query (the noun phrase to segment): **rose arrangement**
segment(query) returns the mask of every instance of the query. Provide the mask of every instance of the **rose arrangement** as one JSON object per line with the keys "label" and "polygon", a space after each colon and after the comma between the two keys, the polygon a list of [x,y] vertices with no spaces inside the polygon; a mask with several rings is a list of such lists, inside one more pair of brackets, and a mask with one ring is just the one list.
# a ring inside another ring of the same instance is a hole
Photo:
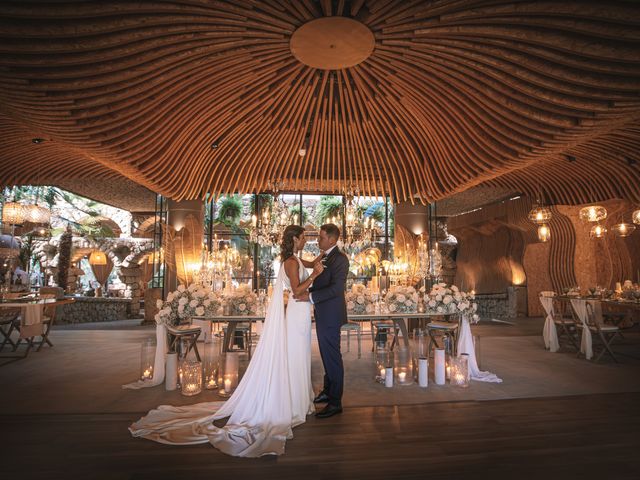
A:
{"label": "rose arrangement", "polygon": [[245,316],[256,315],[258,310],[258,297],[248,285],[243,284],[238,287],[229,293],[225,293],[224,300],[229,309],[229,315],[234,316]]}
{"label": "rose arrangement", "polygon": [[217,293],[213,292],[209,288],[199,285],[193,284],[188,287],[180,285],[177,290],[168,294],[165,301],[158,299],[156,304],[160,311],[155,315],[155,319],[158,324],[177,325],[180,321],[194,316],[217,315],[221,305],[221,300]]}
{"label": "rose arrangement", "polygon": [[417,310],[417,306],[419,299],[418,292],[412,286],[392,286],[386,295],[384,300],[390,313],[415,313]]}
{"label": "rose arrangement", "polygon": [[476,313],[478,305],[472,300],[475,300],[475,294],[460,291],[458,287],[454,285],[448,286],[444,283],[438,283],[433,286],[431,290],[424,298],[425,305],[427,313],[446,314],[459,314],[469,316],[470,320],[476,322],[480,319]]}
{"label": "rose arrangement", "polygon": [[347,305],[347,309],[348,313],[355,314],[373,313],[375,310],[375,303],[373,300],[371,293],[364,284],[354,284],[351,289],[352,290],[346,292],[345,297]]}

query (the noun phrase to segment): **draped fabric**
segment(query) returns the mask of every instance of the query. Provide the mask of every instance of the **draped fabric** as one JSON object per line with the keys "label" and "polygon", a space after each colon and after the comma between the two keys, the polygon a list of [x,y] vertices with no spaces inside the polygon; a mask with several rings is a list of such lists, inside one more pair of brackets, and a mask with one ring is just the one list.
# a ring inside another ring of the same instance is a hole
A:
{"label": "draped fabric", "polygon": [[490,372],[480,370],[477,361],[473,337],[471,332],[469,319],[465,316],[462,318],[457,346],[457,355],[468,354],[468,365],[470,378],[473,380],[494,383],[502,383],[502,379],[495,374]]}
{"label": "draped fabric", "polygon": [[586,300],[580,299],[572,299],[571,302],[572,307],[582,324],[582,331],[580,351],[584,354],[586,359],[589,360],[593,357],[592,336],[591,332],[588,326],[587,315]]}
{"label": "draped fabric", "polygon": [[540,301],[544,310],[545,310],[546,316],[543,332],[543,337],[546,348],[553,352],[557,352],[559,349],[559,343],[556,326],[554,320],[553,297],[545,296],[540,296]]}

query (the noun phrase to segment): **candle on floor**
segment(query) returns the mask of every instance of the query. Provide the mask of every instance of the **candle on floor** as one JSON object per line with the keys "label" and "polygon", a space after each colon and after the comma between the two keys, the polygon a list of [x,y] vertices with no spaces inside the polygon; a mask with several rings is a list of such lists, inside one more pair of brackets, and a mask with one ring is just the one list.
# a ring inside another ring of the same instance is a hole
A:
{"label": "candle on floor", "polygon": [[385,387],[389,387],[387,388],[393,387],[393,367],[387,367],[385,370]]}
{"label": "candle on floor", "polygon": [[401,382],[405,382],[406,380],[406,372],[400,372],[398,375],[400,383]]}
{"label": "candle on floor", "polygon": [[228,378],[224,380],[224,389],[225,393],[230,393],[231,391],[232,382],[231,379]]}
{"label": "candle on floor", "polygon": [[434,364],[435,383],[438,385],[444,385],[446,380],[445,379],[445,353],[444,349],[436,349],[434,355],[435,366]]}
{"label": "candle on floor", "polygon": [[428,358],[420,358],[418,361],[418,377],[420,387],[428,387]]}

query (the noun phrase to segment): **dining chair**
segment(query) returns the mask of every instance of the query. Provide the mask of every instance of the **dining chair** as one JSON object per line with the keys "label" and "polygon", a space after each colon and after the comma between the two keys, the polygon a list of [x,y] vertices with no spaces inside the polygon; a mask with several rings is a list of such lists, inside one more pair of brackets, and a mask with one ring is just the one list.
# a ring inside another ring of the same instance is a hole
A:
{"label": "dining chair", "polygon": [[597,363],[604,354],[608,353],[615,362],[619,363],[611,347],[612,342],[619,333],[619,328],[614,325],[605,324],[602,318],[601,304],[597,301],[588,301],[586,305],[587,313],[587,326],[591,331],[595,339],[598,338],[601,344],[601,349],[598,355],[595,357],[594,362]]}

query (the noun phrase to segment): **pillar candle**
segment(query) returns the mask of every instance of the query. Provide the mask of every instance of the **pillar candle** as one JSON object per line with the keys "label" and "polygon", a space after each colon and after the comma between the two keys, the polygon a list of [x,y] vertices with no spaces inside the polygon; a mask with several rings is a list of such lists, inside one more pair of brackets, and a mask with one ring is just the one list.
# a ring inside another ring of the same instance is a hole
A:
{"label": "pillar candle", "polygon": [[167,391],[172,391],[177,388],[178,366],[178,358],[177,353],[168,353],[166,357],[165,382],[165,387]]}
{"label": "pillar candle", "polygon": [[438,385],[445,385],[445,353],[444,349],[436,349],[434,356],[435,364],[434,368],[435,382]]}
{"label": "pillar candle", "polygon": [[428,387],[428,358],[420,358],[418,361],[418,367],[419,387]]}
{"label": "pillar candle", "polygon": [[393,367],[387,367],[385,373],[385,387],[393,387]]}

